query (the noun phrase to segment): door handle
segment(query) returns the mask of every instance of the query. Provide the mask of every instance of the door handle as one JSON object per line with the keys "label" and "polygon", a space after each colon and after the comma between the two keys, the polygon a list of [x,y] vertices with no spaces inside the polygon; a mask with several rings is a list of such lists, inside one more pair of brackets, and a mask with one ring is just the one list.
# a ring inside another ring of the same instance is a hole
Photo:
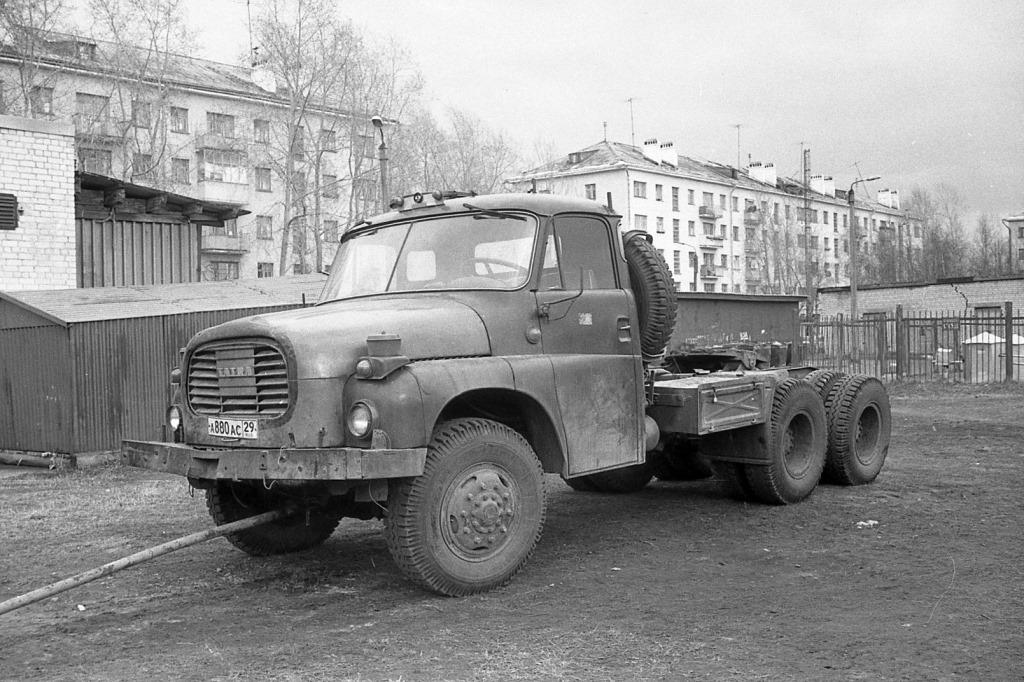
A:
{"label": "door handle", "polygon": [[631,339],[631,326],[629,318],[624,316],[619,316],[616,321],[616,324],[619,342],[629,342]]}

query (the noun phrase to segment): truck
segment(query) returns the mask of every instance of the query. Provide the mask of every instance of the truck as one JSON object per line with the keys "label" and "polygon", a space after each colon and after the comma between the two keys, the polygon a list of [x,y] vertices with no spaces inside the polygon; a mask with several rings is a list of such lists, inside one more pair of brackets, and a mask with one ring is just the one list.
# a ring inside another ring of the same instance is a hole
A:
{"label": "truck", "polygon": [[577,492],[637,492],[653,480],[717,475],[733,497],[771,504],[799,503],[824,479],[847,485],[869,483],[880,473],[888,450],[892,418],[885,388],[875,378],[765,362],[753,352],[665,355],[676,318],[675,284],[666,264],[644,231],[623,231],[615,210],[591,200],[535,193],[482,195],[435,191],[393,199],[388,212],[362,221],[343,234],[320,300],[310,307],[238,319],[198,332],[180,352],[180,366],[173,368],[163,441],[125,440],[121,452],[127,465],[184,476],[191,488],[204,490],[209,513],[218,526],[271,510],[288,510],[283,519],[227,535],[232,544],[253,556],[297,552],[323,544],[343,518],[382,519],[385,542],[401,572],[432,591],[453,596],[477,593],[505,584],[526,564],[541,537],[547,505],[546,474],[557,474]]}

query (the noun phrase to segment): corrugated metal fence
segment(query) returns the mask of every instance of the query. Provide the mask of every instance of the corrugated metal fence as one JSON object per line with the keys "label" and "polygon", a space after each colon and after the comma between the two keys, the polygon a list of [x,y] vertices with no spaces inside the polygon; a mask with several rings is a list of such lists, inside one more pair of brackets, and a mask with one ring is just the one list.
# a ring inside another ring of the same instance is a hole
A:
{"label": "corrugated metal fence", "polygon": [[867,315],[856,321],[835,317],[801,323],[800,359],[806,364],[853,373],[865,373],[890,381],[937,381],[983,384],[1008,381],[1024,381],[1024,316],[1014,314],[1012,305],[1008,303],[988,314],[957,312],[920,312],[904,313],[901,306],[894,312]]}

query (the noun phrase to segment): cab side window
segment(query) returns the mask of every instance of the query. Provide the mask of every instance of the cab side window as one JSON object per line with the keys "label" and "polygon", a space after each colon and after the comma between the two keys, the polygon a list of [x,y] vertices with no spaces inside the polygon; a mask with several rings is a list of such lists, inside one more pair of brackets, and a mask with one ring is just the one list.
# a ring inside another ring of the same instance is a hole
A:
{"label": "cab side window", "polygon": [[616,285],[612,253],[607,225],[599,219],[583,216],[560,216],[555,219],[553,229],[547,236],[541,279],[541,289],[579,289],[581,281],[584,289],[615,289]]}

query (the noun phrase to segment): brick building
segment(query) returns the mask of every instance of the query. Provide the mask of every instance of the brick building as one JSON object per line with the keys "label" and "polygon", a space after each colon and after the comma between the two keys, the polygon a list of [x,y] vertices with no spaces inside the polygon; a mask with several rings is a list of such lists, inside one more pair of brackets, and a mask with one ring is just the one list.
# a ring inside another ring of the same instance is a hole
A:
{"label": "brick building", "polygon": [[[889,285],[870,285],[858,287],[858,312],[868,316],[879,313],[893,313],[900,304],[905,312],[955,312],[971,314],[999,314],[1006,302],[1011,302],[1016,314],[1024,313],[1024,276],[982,278],[954,278],[938,282]],[[831,287],[818,290],[819,301],[818,310],[823,317],[831,317],[841,314],[848,317],[850,308],[850,287]]]}
{"label": "brick building", "polygon": [[0,231],[0,290],[31,289],[63,289],[76,287],[76,252],[74,192],[75,156],[75,127],[67,122],[36,120],[0,115],[0,193],[16,198],[16,223],[6,223]]}

